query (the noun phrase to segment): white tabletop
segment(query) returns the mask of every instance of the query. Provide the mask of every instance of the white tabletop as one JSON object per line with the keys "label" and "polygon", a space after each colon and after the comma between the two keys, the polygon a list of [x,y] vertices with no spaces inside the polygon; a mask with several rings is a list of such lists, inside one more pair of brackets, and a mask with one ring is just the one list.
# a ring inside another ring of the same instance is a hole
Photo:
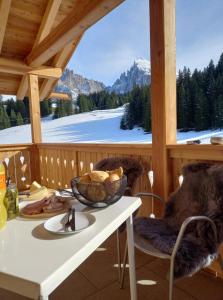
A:
{"label": "white tabletop", "polygon": [[124,197],[121,200],[105,209],[97,210],[89,210],[77,202],[76,211],[83,211],[83,209],[92,213],[96,217],[96,222],[88,228],[74,235],[70,235],[62,236],[47,232],[43,226],[44,220],[26,220],[17,218],[8,222],[6,227],[0,233],[0,287],[10,290],[31,298],[38,298],[39,295],[47,294],[48,295],[67,277],[104,241],[142,204],[140,198]]}

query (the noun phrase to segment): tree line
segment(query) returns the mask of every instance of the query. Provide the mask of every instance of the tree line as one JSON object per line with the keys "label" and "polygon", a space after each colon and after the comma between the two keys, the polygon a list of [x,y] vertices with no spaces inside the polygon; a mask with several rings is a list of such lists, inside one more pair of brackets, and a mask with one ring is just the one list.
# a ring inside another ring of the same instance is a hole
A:
{"label": "tree line", "polygon": [[[187,131],[191,130],[200,131],[202,130],[223,128],[223,54],[222,54],[216,66],[211,59],[208,66],[201,71],[195,69],[193,73],[191,72],[189,68],[184,67],[184,69],[179,71],[177,78],[177,128],[181,131]],[[129,94],[129,103],[126,108],[125,113],[121,121],[120,128],[125,129],[131,129],[135,126],[143,127],[146,132],[151,131],[151,120],[150,97],[150,87],[148,86],[143,88],[135,87]]]}
{"label": "tree line", "polygon": [[89,111],[98,110],[111,109],[119,107],[123,105],[129,101],[127,95],[117,95],[116,93],[112,92],[111,94],[104,90],[100,92],[96,92],[88,95],[80,94],[77,99],[77,104],[76,113],[88,112]]}
{"label": "tree line", "polygon": [[[2,97],[0,94],[0,130],[12,127],[31,123],[30,122],[29,103],[28,97],[25,97],[23,100],[15,101],[12,98],[3,102]],[[40,109],[41,117],[45,117],[51,115],[53,119],[54,119],[70,115],[74,113],[73,105],[71,100],[55,100],[56,106],[54,110],[52,106],[52,102],[50,99],[46,99],[40,102]]]}

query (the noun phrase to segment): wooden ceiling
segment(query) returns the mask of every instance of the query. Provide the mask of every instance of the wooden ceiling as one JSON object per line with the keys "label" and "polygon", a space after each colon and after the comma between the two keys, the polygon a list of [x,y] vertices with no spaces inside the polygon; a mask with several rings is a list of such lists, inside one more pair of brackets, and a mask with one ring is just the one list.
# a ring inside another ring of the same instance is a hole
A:
{"label": "wooden ceiling", "polygon": [[[16,95],[18,99],[23,99],[28,93],[28,83],[27,74],[50,68],[58,71],[58,67],[63,70],[66,66],[74,52],[86,30],[125,0],[0,0],[0,94]],[[47,98],[58,81],[58,76],[46,76],[39,81],[40,99]]]}

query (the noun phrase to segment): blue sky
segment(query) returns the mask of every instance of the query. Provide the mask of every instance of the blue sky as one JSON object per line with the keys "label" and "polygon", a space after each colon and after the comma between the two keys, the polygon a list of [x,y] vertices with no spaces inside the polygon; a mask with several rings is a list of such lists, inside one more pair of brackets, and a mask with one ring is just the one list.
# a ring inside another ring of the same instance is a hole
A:
{"label": "blue sky", "polygon": [[[89,78],[99,80],[110,86],[120,75],[122,71],[126,71],[133,64],[134,59],[141,58],[149,59],[150,55],[149,50],[149,0],[126,0],[126,1],[96,24],[87,31],[81,41],[68,66],[77,73]],[[223,21],[222,15],[223,7],[223,0],[176,0],[177,4],[176,18],[177,28],[177,70],[182,69],[185,64],[192,69],[205,67],[209,62],[211,58],[216,62],[223,51],[223,33],[222,35]]]}

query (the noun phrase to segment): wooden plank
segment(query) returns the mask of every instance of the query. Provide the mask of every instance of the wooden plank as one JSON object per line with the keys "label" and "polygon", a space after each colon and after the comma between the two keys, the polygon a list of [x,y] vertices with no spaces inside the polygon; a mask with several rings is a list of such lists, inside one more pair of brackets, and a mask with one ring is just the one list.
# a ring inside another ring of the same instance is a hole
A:
{"label": "wooden plank", "polygon": [[[42,20],[41,23],[36,39],[33,46],[33,49],[48,35],[51,30],[53,24],[58,11],[62,0],[49,0]],[[27,78],[23,77],[18,91],[17,96],[18,99],[22,99],[27,95],[28,91],[28,83]]]}
{"label": "wooden plank", "polygon": [[41,182],[40,175],[40,158],[39,147],[38,149],[37,145],[32,145],[30,153],[30,157],[31,165],[30,163],[31,177],[31,182],[36,181],[40,183]]}
{"label": "wooden plank", "polygon": [[57,79],[61,77],[62,76],[62,72],[61,68],[47,67],[46,68],[36,69],[34,69],[28,72],[28,74],[37,75],[38,77],[45,78],[57,78]]}
{"label": "wooden plank", "polygon": [[[55,67],[60,67],[63,69],[64,69],[74,52],[80,41],[83,35],[81,35],[71,43],[65,46],[63,50],[58,53],[55,57],[52,64]],[[47,79],[49,80],[44,80],[41,86],[40,91],[40,100],[42,100],[46,98],[53,89],[57,82],[57,80],[51,79]]]}
{"label": "wooden plank", "polygon": [[60,93],[52,92],[51,94],[50,92],[49,99],[51,98],[55,98],[63,100],[71,100],[71,99],[70,95],[64,93]]}
{"label": "wooden plank", "polygon": [[33,48],[34,48],[49,34],[51,30],[57,14],[62,0],[48,0],[48,3],[43,17],[41,23],[36,39],[34,43]]}
{"label": "wooden plank", "polygon": [[0,72],[4,73],[20,75],[23,75],[29,71],[33,69],[24,62],[24,61],[16,59],[12,59],[1,57],[0,58]]}
{"label": "wooden plank", "polygon": [[2,49],[5,34],[7,22],[9,14],[11,4],[11,0],[1,0],[0,3],[0,54]]}
{"label": "wooden plank", "polygon": [[29,98],[30,104],[29,102],[30,112],[31,125],[32,137],[32,142],[35,143],[41,143],[42,139],[41,134],[41,128],[40,109],[39,95],[38,76],[36,75],[28,75],[29,87]]}
{"label": "wooden plank", "polygon": [[17,95],[16,96],[18,100],[23,100],[26,95],[27,95],[28,87],[28,77],[27,75],[23,75],[23,76],[18,89],[17,91]]}
{"label": "wooden plank", "polygon": [[122,0],[97,0],[85,1],[83,0],[78,2],[78,7],[75,6],[71,13],[64,19],[64,21],[51,31],[51,32],[38,46],[34,48],[28,56],[26,60],[29,65],[36,66],[40,65],[47,61],[60,51],[68,44],[70,43],[82,33],[92,25],[124,1]]}
{"label": "wooden plank", "polygon": [[151,64],[151,88],[152,110],[152,133],[153,137],[152,150],[152,166],[154,173],[154,192],[166,198],[167,198],[169,191],[170,179],[168,167],[169,168],[166,145],[176,143],[176,78],[175,55],[175,0],[171,0],[167,1],[163,0],[150,0],[150,30]]}

